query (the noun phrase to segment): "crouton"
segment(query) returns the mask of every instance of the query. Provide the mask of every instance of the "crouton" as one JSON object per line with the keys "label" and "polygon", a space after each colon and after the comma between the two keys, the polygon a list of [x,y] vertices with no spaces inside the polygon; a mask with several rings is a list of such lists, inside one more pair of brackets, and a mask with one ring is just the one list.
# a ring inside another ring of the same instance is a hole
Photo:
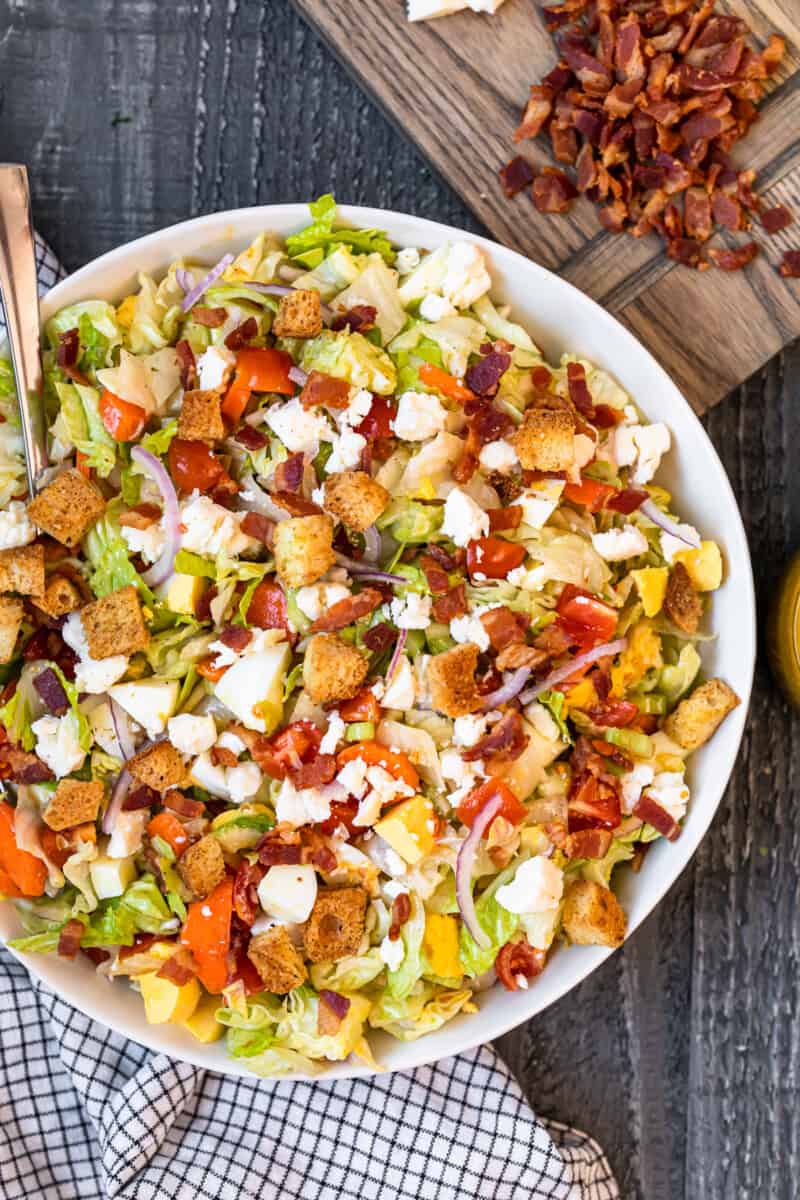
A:
{"label": "crouton", "polygon": [[250,939],[248,950],[248,957],[255,967],[262,980],[265,990],[274,994],[285,995],[305,982],[307,978],[307,971],[302,956],[293,944],[285,926],[274,926],[266,931]]}
{"label": "crouton", "polygon": [[304,930],[304,944],[306,955],[312,962],[335,961],[357,953],[364,932],[367,894],[362,886],[334,889],[326,889],[319,892],[312,911]]}
{"label": "crouton", "polygon": [[27,546],[12,548],[0,551],[0,593],[15,592],[36,597],[41,596],[45,589],[44,549],[41,544],[32,544]]}
{"label": "crouton", "polygon": [[43,595],[34,601],[36,607],[52,618],[56,619],[81,607],[83,601],[80,590],[71,580],[60,574],[54,574],[47,581]]}
{"label": "crouton", "polygon": [[477,666],[478,648],[474,643],[465,643],[430,658],[427,669],[427,679],[429,684],[432,705],[435,710],[453,718],[474,712],[480,706],[481,698],[477,692],[474,675]]}
{"label": "crouton", "polygon": [[322,577],[335,562],[333,543],[334,523],[329,515],[312,515],[283,520],[275,526],[273,548],[277,574],[282,583],[289,587],[296,588],[312,584]]}
{"label": "crouton", "polygon": [[177,436],[182,439],[212,441],[224,439],[226,432],[221,411],[222,396],[219,391],[205,390],[185,391],[179,414]]}
{"label": "crouton", "polygon": [[693,634],[697,631],[703,609],[702,602],[698,593],[693,584],[686,566],[681,562],[677,562],[671,567],[663,602],[663,609],[673,624],[686,633]]}
{"label": "crouton", "polygon": [[616,948],[623,943],[626,932],[626,915],[612,891],[593,881],[577,880],[567,889],[563,913],[563,929],[573,943],[589,945],[603,945]]}
{"label": "crouton", "polygon": [[334,633],[319,633],[312,637],[306,649],[303,665],[303,680],[305,689],[313,702],[320,703],[350,699],[358,693],[368,672],[368,658],[357,649],[344,641]]}
{"label": "crouton", "polygon": [[128,761],[127,766],[130,774],[138,782],[146,785],[161,793],[165,792],[173,788],[179,788],[188,784],[188,778],[182,755],[167,741],[161,741],[136,755]]}
{"label": "crouton", "polygon": [[60,474],[28,504],[28,512],[32,521],[65,546],[72,548],[78,545],[88,530],[105,512],[105,501],[94,485],[75,469],[68,469]]}
{"label": "crouton", "polygon": [[314,337],[321,332],[323,326],[322,319],[320,293],[312,289],[295,289],[281,298],[277,314],[273,322],[272,331],[277,337],[294,337],[309,338]]}
{"label": "crouton", "polygon": [[509,438],[515,449],[523,469],[558,471],[569,469],[574,463],[574,421],[568,412],[537,407],[525,410],[522,423]]}
{"label": "crouton", "polygon": [[104,787],[100,781],[84,782],[71,779],[63,779],[59,783],[55,793],[43,815],[43,819],[50,829],[59,831],[96,820],[104,795]]}
{"label": "crouton", "polygon": [[691,695],[680,703],[664,724],[665,733],[685,749],[693,751],[708,741],[727,714],[740,704],[739,697],[723,680],[715,678],[696,688]]}
{"label": "crouton", "polygon": [[16,598],[0,596],[0,663],[6,664],[13,658],[18,634],[22,622],[24,609],[22,600]]}
{"label": "crouton", "polygon": [[195,898],[206,898],[225,877],[225,863],[222,850],[218,839],[212,835],[205,835],[183,852],[177,863],[180,876]]}
{"label": "crouton", "polygon": [[149,642],[149,635],[144,620],[136,588],[132,584],[88,604],[81,611],[81,619],[86,636],[90,655],[95,659],[103,659],[118,655],[129,655],[146,648]]}
{"label": "crouton", "polygon": [[324,507],[332,514],[351,528],[357,531],[362,532],[374,523],[386,507],[390,498],[389,492],[366,473],[362,471],[347,470],[330,475],[325,481],[324,490]]}

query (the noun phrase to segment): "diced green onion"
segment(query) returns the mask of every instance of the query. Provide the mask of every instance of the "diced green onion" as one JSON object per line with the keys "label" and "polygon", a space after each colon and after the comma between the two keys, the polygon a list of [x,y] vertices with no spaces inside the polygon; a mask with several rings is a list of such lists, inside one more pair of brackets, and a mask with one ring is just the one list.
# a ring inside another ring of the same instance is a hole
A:
{"label": "diced green onion", "polygon": [[374,722],[366,721],[349,724],[346,728],[345,733],[345,740],[348,742],[356,742],[364,740],[373,740],[375,735],[375,726]]}
{"label": "diced green onion", "polygon": [[636,697],[636,702],[641,712],[648,714],[661,715],[666,713],[666,697],[657,693],[652,693],[641,697]]}
{"label": "diced green onion", "polygon": [[623,749],[629,750],[633,754],[640,758],[649,758],[653,756],[654,750],[651,738],[647,735],[636,730],[612,728],[607,728],[604,732],[604,737],[606,741]]}
{"label": "diced green onion", "polygon": [[156,836],[151,839],[151,843],[161,857],[169,863],[175,862],[176,857],[173,848],[163,838]]}

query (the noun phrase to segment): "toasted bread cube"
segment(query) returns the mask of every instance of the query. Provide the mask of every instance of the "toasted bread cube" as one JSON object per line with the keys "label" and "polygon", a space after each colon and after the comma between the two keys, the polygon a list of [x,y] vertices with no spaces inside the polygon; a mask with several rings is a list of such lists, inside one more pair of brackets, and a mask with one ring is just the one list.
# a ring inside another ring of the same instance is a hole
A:
{"label": "toasted bread cube", "polygon": [[43,815],[44,822],[54,831],[62,831],[87,822],[92,823],[96,820],[104,795],[104,787],[100,781],[84,782],[71,779],[63,779],[59,783],[54,795]]}
{"label": "toasted bread cube", "polygon": [[0,663],[6,664],[13,658],[18,634],[22,622],[24,609],[23,602],[19,599],[0,595]]}
{"label": "toasted bread cube", "polygon": [[708,741],[727,714],[740,704],[739,697],[723,680],[715,678],[701,685],[688,697],[680,703],[664,724],[665,733],[685,749],[693,751]]}
{"label": "toasted bread cube", "polygon": [[390,496],[389,491],[363,471],[347,470],[330,475],[326,480],[324,487],[324,503],[326,510],[354,530],[362,532],[374,523],[387,506]]}
{"label": "toasted bread cube", "polygon": [[304,943],[306,955],[311,962],[334,961],[357,953],[364,932],[367,895],[365,888],[355,887],[320,890],[304,931]]}
{"label": "toasted bread cube", "polygon": [[333,546],[334,523],[329,515],[312,515],[287,519],[278,523],[275,528],[273,538],[273,549],[277,573],[282,583],[289,587],[297,588],[314,583],[324,575],[335,562]]}
{"label": "toasted bread cube", "polygon": [[536,407],[525,410],[522,423],[509,439],[515,448],[523,469],[558,471],[569,469],[574,463],[574,422],[569,412]]}
{"label": "toasted bread cube", "polygon": [[480,705],[481,699],[478,694],[474,678],[477,665],[478,647],[472,643],[465,643],[432,657],[428,663],[427,673],[433,709],[453,718],[474,712]]}
{"label": "toasted bread cube", "polygon": [[665,612],[674,625],[688,634],[696,634],[702,614],[703,608],[701,599],[693,584],[686,566],[681,562],[675,562],[671,568],[664,597],[663,606]]}
{"label": "toasted bread cube", "polygon": [[205,390],[191,390],[184,393],[180,412],[178,418],[178,438],[194,440],[214,441],[224,439],[226,432],[221,411],[222,395],[219,391]]}
{"label": "toasted bread cube", "polygon": [[36,597],[43,595],[45,587],[44,548],[40,543],[0,551],[0,593],[15,592]]}
{"label": "toasted bread cube", "polygon": [[323,327],[320,294],[315,289],[295,289],[281,298],[278,311],[273,323],[272,332],[279,337],[292,337],[311,338],[320,333]]}
{"label": "toasted bread cube", "polygon": [[563,913],[563,928],[570,940],[575,944],[602,945],[616,948],[623,943],[626,931],[626,915],[612,891],[593,881],[578,880],[567,889]]}
{"label": "toasted bread cube", "polygon": [[285,926],[275,926],[250,939],[247,954],[261,977],[265,990],[277,995],[285,995],[305,982],[307,978],[307,970],[302,956],[293,944]]}
{"label": "toasted bread cube", "polygon": [[208,834],[185,850],[178,860],[178,869],[180,876],[195,898],[205,898],[221,883],[225,876],[225,861],[219,841],[215,836]]}
{"label": "toasted bread cube", "polygon": [[140,783],[144,784],[161,793],[188,785],[188,774],[181,754],[167,741],[161,741],[138,754],[128,761],[127,767],[132,777]]}
{"label": "toasted bread cube", "polygon": [[34,522],[63,545],[71,548],[78,545],[88,530],[105,512],[105,501],[94,485],[75,469],[68,469],[60,474],[32,500],[28,507],[29,516]]}
{"label": "toasted bread cube", "polygon": [[147,647],[149,638],[136,588],[132,584],[92,602],[81,610],[81,618],[91,657],[95,659],[103,659],[122,654],[130,655]]}
{"label": "toasted bread cube", "polygon": [[360,689],[368,671],[368,658],[357,649],[333,633],[319,633],[312,637],[306,649],[303,665],[303,682],[309,696],[316,704],[353,698]]}
{"label": "toasted bread cube", "polygon": [[83,602],[81,593],[76,585],[71,580],[60,574],[53,574],[47,581],[43,595],[34,601],[35,606],[52,618],[56,619],[80,608]]}

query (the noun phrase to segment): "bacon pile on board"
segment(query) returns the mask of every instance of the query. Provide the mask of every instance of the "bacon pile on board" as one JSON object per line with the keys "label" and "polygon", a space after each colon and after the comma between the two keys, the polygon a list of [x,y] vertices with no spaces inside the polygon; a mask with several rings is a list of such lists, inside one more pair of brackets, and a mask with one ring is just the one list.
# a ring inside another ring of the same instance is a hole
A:
{"label": "bacon pile on board", "polygon": [[[755,241],[706,251],[705,244],[717,228],[746,233],[757,214],[767,234],[779,233],[791,223],[792,215],[783,204],[765,210],[753,187],[755,171],[734,166],[729,151],[759,117],[756,105],[784,55],[785,41],[774,33],[760,51],[748,38],[749,29],[743,19],[715,11],[715,0],[568,0],[542,11],[559,48],[559,64],[539,83],[534,85],[515,138],[518,142],[547,132],[555,159],[573,169],[572,179],[561,168],[545,167],[538,175],[520,155],[500,170],[501,184],[509,197],[530,186],[537,211],[564,214],[582,192],[598,206],[600,223],[611,233],[627,232],[639,238],[655,230],[665,240],[668,257],[695,269],[741,270],[759,250]],[[785,277],[797,277],[800,251],[787,251],[779,270]]]}

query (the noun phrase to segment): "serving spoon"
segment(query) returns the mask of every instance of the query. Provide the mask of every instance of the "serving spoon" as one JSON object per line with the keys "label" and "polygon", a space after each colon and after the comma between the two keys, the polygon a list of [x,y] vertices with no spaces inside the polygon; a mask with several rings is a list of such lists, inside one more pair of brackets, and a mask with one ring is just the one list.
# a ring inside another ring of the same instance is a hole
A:
{"label": "serving spoon", "polygon": [[3,303],[19,407],[29,492],[32,499],[42,484],[42,476],[48,465],[40,348],[40,329],[36,263],[27,171],[23,164],[0,164],[0,297]]}

